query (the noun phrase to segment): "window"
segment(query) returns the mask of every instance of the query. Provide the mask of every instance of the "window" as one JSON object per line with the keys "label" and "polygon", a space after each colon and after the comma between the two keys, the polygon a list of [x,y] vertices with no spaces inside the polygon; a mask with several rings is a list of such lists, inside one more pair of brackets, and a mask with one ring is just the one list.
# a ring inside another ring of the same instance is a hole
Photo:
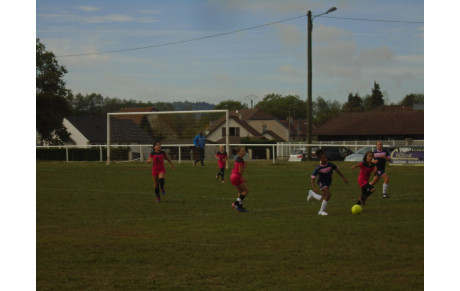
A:
{"label": "window", "polygon": [[[238,136],[239,138],[240,134],[240,128],[238,127],[230,127],[229,130],[229,136]],[[222,129],[222,137],[225,137],[226,128],[224,126]]]}

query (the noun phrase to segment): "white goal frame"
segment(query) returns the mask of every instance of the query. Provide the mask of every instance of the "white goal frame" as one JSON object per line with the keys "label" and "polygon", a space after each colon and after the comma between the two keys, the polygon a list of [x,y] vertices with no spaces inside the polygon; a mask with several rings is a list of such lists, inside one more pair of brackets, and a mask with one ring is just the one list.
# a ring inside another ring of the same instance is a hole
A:
{"label": "white goal frame", "polygon": [[107,113],[107,151],[106,164],[109,165],[111,160],[110,145],[111,147],[111,125],[110,121],[112,116],[129,115],[151,115],[174,114],[184,114],[207,113],[220,113],[225,112],[226,121],[225,122],[225,128],[226,150],[228,152],[230,152],[229,135],[229,109],[223,110],[202,110],[180,111],[160,111],[154,112],[156,111],[150,112],[119,112]]}

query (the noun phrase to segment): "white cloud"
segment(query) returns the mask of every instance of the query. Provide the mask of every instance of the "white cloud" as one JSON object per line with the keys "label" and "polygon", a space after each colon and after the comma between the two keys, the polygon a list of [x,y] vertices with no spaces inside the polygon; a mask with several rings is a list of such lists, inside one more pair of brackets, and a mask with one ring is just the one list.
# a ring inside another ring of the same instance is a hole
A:
{"label": "white cloud", "polygon": [[279,24],[278,26],[279,36],[278,36],[281,40],[284,46],[298,46],[303,38],[302,34],[300,32],[299,27],[291,24]]}
{"label": "white cloud", "polygon": [[140,10],[139,13],[144,14],[158,14],[162,12],[159,10],[154,10],[142,9],[144,10]]}
{"label": "white cloud", "polygon": [[383,47],[369,48],[371,49],[365,48],[362,49],[357,56],[357,61],[363,65],[368,66],[378,66],[380,65],[387,64],[395,59],[395,55],[393,51],[391,51],[388,47],[384,46]]}
{"label": "white cloud", "polygon": [[92,6],[79,6],[78,9],[88,12],[92,12],[100,10],[100,8]]}
{"label": "white cloud", "polygon": [[279,71],[284,74],[297,76],[302,74],[301,73],[299,70],[298,70],[287,64],[286,64],[279,66]]}
{"label": "white cloud", "polygon": [[110,14],[112,15],[96,16],[86,18],[86,21],[90,23],[96,23],[115,22],[127,22],[134,21],[134,17],[133,19],[132,17],[120,14]]}
{"label": "white cloud", "polygon": [[221,83],[221,82],[225,83],[231,81],[231,77],[227,74],[221,73],[216,73],[214,77],[217,82]]}

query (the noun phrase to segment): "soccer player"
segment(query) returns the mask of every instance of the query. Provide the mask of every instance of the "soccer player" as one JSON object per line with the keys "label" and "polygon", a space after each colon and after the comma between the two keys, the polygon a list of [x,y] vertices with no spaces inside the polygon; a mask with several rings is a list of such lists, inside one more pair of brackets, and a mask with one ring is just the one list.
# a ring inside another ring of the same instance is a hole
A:
{"label": "soccer player", "polygon": [[153,149],[146,163],[152,162],[152,174],[154,182],[155,187],[156,201],[158,204],[160,201],[160,189],[161,187],[162,194],[165,195],[165,191],[164,187],[165,183],[165,171],[166,173],[164,162],[165,158],[171,165],[173,169],[175,166],[167,155],[161,148],[161,142],[154,142]]}
{"label": "soccer player", "polygon": [[220,175],[223,184],[225,181],[224,174],[225,170],[226,162],[228,158],[227,152],[224,150],[224,146],[222,145],[219,146],[219,151],[215,154],[215,158],[219,161],[218,162],[219,171],[216,176],[216,179],[217,181]]}
{"label": "soccer player", "polygon": [[[366,205],[366,201],[369,196],[375,191],[374,186],[378,178],[377,173],[377,168],[373,162],[374,156],[373,152],[369,150],[363,157],[363,161],[356,165],[351,166],[350,169],[353,169],[360,166],[360,171],[358,177],[358,184],[361,188],[361,195],[358,199],[357,204],[362,205]],[[374,172],[374,179],[369,183],[370,175]]]}
{"label": "soccer player", "polygon": [[[310,190],[307,198],[307,202],[314,198],[317,200],[322,201],[321,207],[317,215],[325,216],[329,214],[325,212],[329,200],[331,196],[331,193],[329,189],[332,182],[332,176],[334,170],[340,175],[345,183],[348,184],[348,181],[335,164],[328,162],[328,157],[321,148],[316,151],[316,155],[320,161],[320,165],[316,167],[316,168],[312,174],[311,177],[312,190]],[[315,183],[316,178],[318,178],[318,184],[321,191],[322,195],[317,194],[318,192]]]}
{"label": "soccer player", "polygon": [[377,181],[381,178],[383,179],[383,186],[382,197],[385,198],[390,198],[390,197],[387,192],[388,188],[389,178],[388,174],[385,171],[386,162],[391,160],[390,154],[388,150],[383,148],[383,144],[381,140],[376,142],[377,149],[373,152],[375,160],[373,160],[373,163],[375,163],[377,168],[377,175],[379,179]]}
{"label": "soccer player", "polygon": [[238,192],[238,197],[234,203],[232,203],[232,207],[236,209],[237,211],[242,212],[249,212],[243,206],[243,201],[246,197],[249,192],[249,190],[246,184],[246,180],[242,176],[242,174],[246,168],[245,162],[242,158],[245,156],[246,152],[244,147],[238,147],[234,149],[233,148],[232,153],[237,156],[234,163],[234,167],[231,173],[230,178],[232,185],[236,187]]}

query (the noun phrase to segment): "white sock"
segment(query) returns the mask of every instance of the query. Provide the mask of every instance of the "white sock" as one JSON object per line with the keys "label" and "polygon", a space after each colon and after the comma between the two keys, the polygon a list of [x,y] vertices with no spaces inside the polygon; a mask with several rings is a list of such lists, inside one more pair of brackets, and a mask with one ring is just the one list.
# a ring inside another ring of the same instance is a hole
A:
{"label": "white sock", "polygon": [[316,199],[317,200],[321,200],[322,196],[318,194],[313,191],[311,191],[311,193],[312,197]]}
{"label": "white sock", "polygon": [[383,194],[386,194],[387,192],[388,186],[389,185],[384,183],[383,186]]}
{"label": "white sock", "polygon": [[325,211],[326,207],[327,207],[328,201],[324,200],[323,199],[322,204],[320,209],[320,213],[321,211]]}

